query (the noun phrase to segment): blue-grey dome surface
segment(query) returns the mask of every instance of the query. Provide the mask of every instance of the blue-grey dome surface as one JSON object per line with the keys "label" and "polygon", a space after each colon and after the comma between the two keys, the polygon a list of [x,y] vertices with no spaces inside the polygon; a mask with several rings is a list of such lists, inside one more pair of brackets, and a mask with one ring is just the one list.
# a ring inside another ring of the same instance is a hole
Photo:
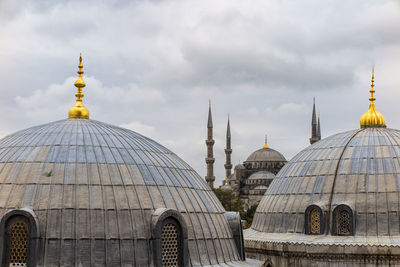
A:
{"label": "blue-grey dome surface", "polygon": [[236,262],[237,266],[247,266],[246,263],[237,262],[239,258],[232,234],[224,215],[225,211],[216,197],[200,176],[185,162],[169,150],[152,140],[132,131],[93,120],[83,119],[67,119],[19,131],[0,140],[0,217],[10,210],[26,208],[33,210],[39,222],[41,250],[38,256],[38,265],[45,266],[75,265],[86,266],[148,266],[152,265],[151,228],[152,213],[159,208],[171,208],[181,213],[187,225],[188,235],[189,263],[194,266],[215,264],[227,262]]}
{"label": "blue-grey dome surface", "polygon": [[[245,233],[246,238],[253,240],[260,238],[267,240],[291,240],[296,243],[305,241],[318,243],[319,239],[325,242],[337,242],[367,244],[399,244],[400,219],[400,131],[386,128],[365,128],[336,134],[324,139],[306,148],[299,153],[282,168],[270,185],[259,205],[255,215],[251,229]],[[354,236],[331,237],[332,210],[342,204],[349,206],[354,214]],[[311,205],[318,205],[324,213],[327,220],[324,235],[316,235],[306,236],[297,234],[304,234],[305,228],[305,210]]]}

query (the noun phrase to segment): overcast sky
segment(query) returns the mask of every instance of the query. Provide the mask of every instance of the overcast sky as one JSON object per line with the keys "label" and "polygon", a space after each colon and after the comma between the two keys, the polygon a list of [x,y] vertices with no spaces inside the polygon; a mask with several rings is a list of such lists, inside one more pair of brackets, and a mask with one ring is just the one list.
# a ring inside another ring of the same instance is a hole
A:
{"label": "overcast sky", "polygon": [[312,0],[296,1],[266,0],[238,1],[234,0],[110,1],[30,1],[0,0],[0,135],[4,136],[31,126],[66,118],[69,109],[74,103],[76,88],[72,85],[76,79],[79,53],[82,52],[86,84],[84,102],[91,113],[91,118],[131,129],[154,139],[176,153],[197,170],[201,177],[205,175],[205,146],[208,100],[211,99],[213,112],[217,185],[224,179],[224,153],[227,113],[231,118],[233,164],[245,160],[250,153],[262,147],[265,133],[268,137],[269,145],[289,159],[309,144],[312,97],[316,95],[317,109],[321,114],[321,127],[323,137],[342,131],[359,128],[359,118],[368,108],[371,67],[375,65],[376,107],[385,116],[388,127],[400,129],[400,1],[371,0],[347,1]]}

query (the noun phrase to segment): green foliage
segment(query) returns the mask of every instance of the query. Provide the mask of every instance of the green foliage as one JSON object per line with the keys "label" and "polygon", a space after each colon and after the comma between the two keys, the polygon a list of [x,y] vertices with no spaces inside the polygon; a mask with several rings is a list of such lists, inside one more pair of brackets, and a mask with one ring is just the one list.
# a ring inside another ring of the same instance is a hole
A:
{"label": "green foliage", "polygon": [[240,213],[244,212],[243,201],[236,197],[232,190],[227,189],[213,188],[213,190],[217,197],[220,201],[226,211],[233,211],[240,212]]}
{"label": "green foliage", "polygon": [[241,216],[242,220],[246,220],[247,224],[246,222],[247,227],[246,228],[250,227],[252,223],[255,212],[258,206],[258,204],[255,204],[250,207],[245,212],[241,213]]}
{"label": "green foliage", "polygon": [[234,211],[239,212],[242,220],[246,220],[246,228],[250,227],[252,223],[255,212],[258,206],[258,204],[253,205],[246,210],[244,210],[244,205],[243,201],[236,197],[233,191],[228,189],[214,188],[213,189],[213,190],[217,197],[219,199],[223,206],[226,211]]}

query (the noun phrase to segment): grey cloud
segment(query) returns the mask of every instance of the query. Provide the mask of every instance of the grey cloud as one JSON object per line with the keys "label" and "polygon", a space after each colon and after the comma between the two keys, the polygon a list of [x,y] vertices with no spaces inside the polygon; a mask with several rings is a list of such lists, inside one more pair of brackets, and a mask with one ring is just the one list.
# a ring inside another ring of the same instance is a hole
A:
{"label": "grey cloud", "polygon": [[212,97],[216,145],[216,173],[219,180],[223,178],[223,152],[227,112],[231,113],[233,148],[233,162],[242,161],[253,151],[262,146],[264,134],[268,134],[271,146],[290,158],[308,144],[312,96],[317,95],[317,107],[321,112],[323,136],[358,127],[358,119],[368,106],[368,94],[371,64],[376,65],[377,107],[387,117],[388,125],[395,127],[400,124],[397,114],[399,80],[400,8],[398,1],[381,1],[365,0],[346,2],[309,0],[299,2],[258,0],[250,2],[226,0],[182,1],[178,0],[156,1],[119,1],[0,1],[0,30],[2,34],[0,45],[0,75],[1,85],[0,112],[7,115],[0,118],[0,135],[40,123],[65,118],[69,107],[73,104],[75,90],[73,83],[76,77],[78,54],[83,52],[86,87],[84,100],[93,118],[142,131],[177,153],[204,176],[205,132],[208,99]]}

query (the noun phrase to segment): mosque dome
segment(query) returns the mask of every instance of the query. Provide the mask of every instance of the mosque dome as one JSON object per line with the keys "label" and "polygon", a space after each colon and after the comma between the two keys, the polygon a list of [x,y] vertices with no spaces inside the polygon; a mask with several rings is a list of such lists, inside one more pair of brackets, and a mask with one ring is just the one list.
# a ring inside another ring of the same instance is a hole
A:
{"label": "mosque dome", "polygon": [[[299,260],[294,266],[338,266],[347,262],[359,266],[373,255],[387,254],[398,257],[400,234],[400,204],[400,130],[377,126],[375,121],[370,121],[357,129],[336,134],[317,142],[301,151],[284,166],[270,184],[256,211],[251,229],[245,231],[246,247],[260,247],[260,243],[264,244],[264,255],[276,249],[278,244],[292,246],[285,253],[297,253]],[[400,262],[388,259],[394,266]],[[327,265],[328,259],[333,259],[331,265]],[[376,99],[371,95],[371,104]],[[380,261],[380,263],[386,265],[388,261]]]}
{"label": "mosque dome", "polygon": [[250,175],[247,179],[250,180],[271,180],[275,178],[275,175],[272,173],[268,171],[259,171]]}
{"label": "mosque dome", "polygon": [[269,148],[263,148],[253,152],[246,160],[245,162],[286,162],[286,160],[284,156],[279,152],[273,149]]}
{"label": "mosque dome", "polygon": [[87,118],[89,112],[77,112],[78,116],[26,129],[10,135],[0,140],[0,239],[1,243],[0,258],[6,264],[26,263],[30,266],[162,266],[179,266],[191,266],[216,265],[226,263],[236,266],[248,266],[240,261],[241,257],[232,234],[231,222],[227,220],[225,211],[215,195],[200,176],[186,163],[174,153],[151,139],[132,131]]}
{"label": "mosque dome", "polygon": [[265,142],[264,146],[260,149],[253,152],[246,160],[243,164],[246,169],[258,170],[261,169],[266,169],[274,170],[274,175],[285,165],[287,161],[283,155],[279,152],[273,149],[269,148],[267,141],[267,137],[265,137]]}

